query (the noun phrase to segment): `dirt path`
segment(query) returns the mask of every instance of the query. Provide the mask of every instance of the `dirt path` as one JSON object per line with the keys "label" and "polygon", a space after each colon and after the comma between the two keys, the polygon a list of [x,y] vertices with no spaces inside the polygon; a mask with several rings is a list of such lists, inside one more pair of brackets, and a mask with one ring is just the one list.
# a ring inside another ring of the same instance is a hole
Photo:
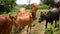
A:
{"label": "dirt path", "polygon": [[[36,26],[32,27],[31,32],[31,34],[44,34],[45,30],[45,21],[41,23],[38,23],[38,19],[39,19],[40,12],[37,12],[37,17],[36,15],[37,19],[33,22],[35,25]],[[28,34],[26,33],[27,27],[25,27],[20,34]]]}

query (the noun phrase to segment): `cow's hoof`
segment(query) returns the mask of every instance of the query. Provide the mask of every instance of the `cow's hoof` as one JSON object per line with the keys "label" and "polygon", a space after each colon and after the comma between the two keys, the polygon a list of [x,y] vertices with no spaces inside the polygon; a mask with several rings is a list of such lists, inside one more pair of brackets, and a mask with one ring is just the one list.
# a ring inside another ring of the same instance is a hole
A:
{"label": "cow's hoof", "polygon": [[45,31],[44,34],[47,34]]}
{"label": "cow's hoof", "polygon": [[30,32],[29,34],[31,34]]}
{"label": "cow's hoof", "polygon": [[36,24],[33,24],[33,28],[35,25]]}

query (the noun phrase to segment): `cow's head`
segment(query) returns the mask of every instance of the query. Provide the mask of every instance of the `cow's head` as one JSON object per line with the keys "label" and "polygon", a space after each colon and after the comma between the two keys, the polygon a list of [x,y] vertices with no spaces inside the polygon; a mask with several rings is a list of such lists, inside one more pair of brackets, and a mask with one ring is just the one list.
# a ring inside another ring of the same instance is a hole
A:
{"label": "cow's head", "polygon": [[17,14],[20,13],[25,13],[26,12],[26,8],[22,7],[21,7],[18,12]]}
{"label": "cow's head", "polygon": [[31,6],[31,10],[33,11],[37,11],[38,10],[38,6],[37,3],[32,3]]}
{"label": "cow's head", "polygon": [[41,14],[39,19],[39,23],[40,23],[46,19],[46,11],[45,13],[41,12],[40,14]]}

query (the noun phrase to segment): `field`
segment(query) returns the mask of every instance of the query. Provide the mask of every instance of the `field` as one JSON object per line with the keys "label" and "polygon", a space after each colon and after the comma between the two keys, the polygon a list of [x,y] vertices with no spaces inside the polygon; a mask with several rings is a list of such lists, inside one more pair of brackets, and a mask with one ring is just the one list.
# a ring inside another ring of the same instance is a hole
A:
{"label": "field", "polygon": [[[41,9],[38,10],[36,16],[38,18],[31,23],[36,24],[34,25],[36,26],[32,27],[31,32],[31,34],[45,34],[43,33],[47,32],[47,34],[51,34],[52,31],[52,34],[60,34],[60,26],[58,30],[56,30],[56,27],[55,29],[53,25],[52,28],[49,22],[48,25],[48,29],[45,29],[45,23],[47,22],[44,21],[41,23],[38,22],[39,16],[41,11],[43,12],[47,12],[49,10],[45,9],[42,10],[43,9],[39,10]],[[16,15],[19,8],[15,7],[17,9],[15,10],[11,10],[14,12],[9,12],[8,14],[15,16]],[[27,34],[26,31],[27,27],[25,27],[22,31],[21,30],[19,34]],[[13,26],[11,33],[13,34],[14,32],[14,28]],[[27,9],[27,12],[31,11]],[[59,22],[60,22],[60,21],[59,20]],[[46,30],[47,30],[47,31],[46,32]]]}
{"label": "field", "polygon": [[[59,8],[60,10],[60,1],[56,0],[40,0],[39,3],[38,7],[39,11],[38,9],[36,16],[38,18],[31,23],[36,25],[34,26],[32,26],[31,30],[31,34],[60,34],[60,19],[57,26],[59,27],[55,28],[55,21],[53,24],[52,26],[49,22],[48,24],[48,28],[46,29],[45,30],[45,25],[46,21],[44,19],[44,21],[40,23],[38,22],[40,15],[41,10],[43,12],[48,12],[49,9],[55,7]],[[18,11],[21,6],[23,7],[23,5],[27,10],[27,12],[30,12],[31,4],[30,5],[31,1],[32,0],[28,0],[27,3],[29,4],[25,4],[24,1],[23,2],[23,3],[21,1],[22,5],[21,5],[18,3],[21,3],[16,0],[3,0],[5,1],[1,0],[0,1],[0,14],[8,14],[12,16],[16,16],[16,15]],[[24,29],[23,29],[18,33],[17,34],[27,34],[26,30],[27,32],[27,27],[26,25]],[[15,27],[16,26],[12,25],[11,34],[15,34],[14,31],[15,33]],[[33,4],[32,6],[34,7]],[[34,1],[33,3],[35,3]],[[22,4],[24,3],[24,5]],[[19,6],[17,5],[19,4]],[[57,1],[57,2],[56,3],[56,1]],[[0,27],[0,29],[1,29],[1,28]],[[2,32],[1,31],[1,33],[2,33]]]}

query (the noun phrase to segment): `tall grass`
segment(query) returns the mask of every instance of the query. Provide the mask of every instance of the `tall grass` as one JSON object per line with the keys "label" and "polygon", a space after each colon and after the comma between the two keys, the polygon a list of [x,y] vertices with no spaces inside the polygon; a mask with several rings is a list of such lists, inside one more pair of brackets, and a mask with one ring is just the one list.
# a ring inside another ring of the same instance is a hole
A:
{"label": "tall grass", "polygon": [[46,34],[55,34],[55,33],[57,29],[57,28],[54,27],[56,26],[51,26],[51,27],[46,29]]}
{"label": "tall grass", "polygon": [[46,34],[60,34],[60,21],[59,21],[56,28],[55,27],[54,25],[51,25],[49,29],[48,27],[46,30]]}

